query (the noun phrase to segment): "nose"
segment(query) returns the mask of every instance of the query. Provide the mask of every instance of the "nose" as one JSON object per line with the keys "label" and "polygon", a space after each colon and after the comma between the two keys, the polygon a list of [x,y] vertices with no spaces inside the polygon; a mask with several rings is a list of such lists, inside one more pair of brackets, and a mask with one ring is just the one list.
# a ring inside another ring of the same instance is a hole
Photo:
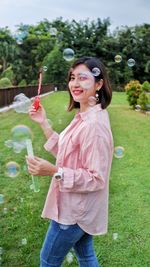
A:
{"label": "nose", "polygon": [[77,77],[75,80],[74,78],[74,87],[79,87],[79,81]]}

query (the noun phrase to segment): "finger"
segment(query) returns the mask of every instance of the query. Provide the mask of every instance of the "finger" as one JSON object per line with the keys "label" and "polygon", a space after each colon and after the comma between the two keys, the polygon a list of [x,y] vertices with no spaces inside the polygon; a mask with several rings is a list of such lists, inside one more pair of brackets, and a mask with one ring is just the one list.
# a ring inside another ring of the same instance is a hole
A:
{"label": "finger", "polygon": [[34,155],[34,159],[38,162],[39,162],[44,159],[41,158],[36,156],[35,157]]}

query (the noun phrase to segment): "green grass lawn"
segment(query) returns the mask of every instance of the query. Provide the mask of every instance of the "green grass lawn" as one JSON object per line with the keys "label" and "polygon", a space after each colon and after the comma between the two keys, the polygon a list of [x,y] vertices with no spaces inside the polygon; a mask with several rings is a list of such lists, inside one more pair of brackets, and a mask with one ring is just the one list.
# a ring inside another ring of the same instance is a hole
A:
{"label": "green grass lawn", "polygon": [[[95,250],[102,267],[146,267],[150,266],[150,259],[149,255],[150,247],[150,156],[150,116],[131,110],[127,102],[125,93],[120,93],[114,92],[112,102],[108,109],[110,117],[115,146],[123,146],[125,150],[124,157],[119,159],[114,157],[112,167],[110,182],[109,223],[109,230],[107,235],[94,237]],[[4,250],[0,251],[1,262],[0,266],[9,267],[39,267],[39,253],[49,222],[40,218],[50,181],[50,177],[39,177],[40,193],[34,193],[30,188],[31,182],[31,178],[27,171],[25,160],[26,151],[16,154],[12,149],[5,146],[4,142],[12,138],[11,133],[12,128],[17,125],[23,124],[27,126],[32,130],[33,136],[33,146],[35,155],[39,156],[54,162],[54,158],[44,150],[45,137],[38,125],[30,120],[27,114],[19,114],[12,110],[0,114],[1,123],[0,126],[0,194],[4,194],[4,203],[0,205],[0,246]],[[68,94],[65,92],[57,92],[45,97],[41,100],[45,108],[55,130],[59,132],[66,127],[71,120],[74,114],[66,112],[66,106],[68,102]],[[20,174],[15,178],[8,177],[5,173],[6,165],[9,161],[16,161],[20,166]],[[65,259],[63,267],[71,266],[72,267],[78,266],[75,256],[73,262],[69,265]],[[27,245],[22,245],[22,238],[27,240]],[[114,241],[113,234],[118,233],[118,238]]]}

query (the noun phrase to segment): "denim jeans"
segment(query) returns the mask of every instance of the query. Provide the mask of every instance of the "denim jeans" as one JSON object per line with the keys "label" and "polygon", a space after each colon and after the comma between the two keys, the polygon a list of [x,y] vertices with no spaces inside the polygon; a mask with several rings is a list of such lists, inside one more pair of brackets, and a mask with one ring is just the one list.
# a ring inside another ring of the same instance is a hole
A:
{"label": "denim jeans", "polygon": [[40,255],[40,261],[41,267],[60,267],[65,257],[70,250],[72,248],[73,248],[77,257],[79,264],[80,267],[97,267],[99,266],[98,261],[94,252],[93,245],[93,240],[92,236],[83,231],[77,224],[72,225],[68,225],[60,224],[54,221],[51,221],[50,225],[47,232]]}

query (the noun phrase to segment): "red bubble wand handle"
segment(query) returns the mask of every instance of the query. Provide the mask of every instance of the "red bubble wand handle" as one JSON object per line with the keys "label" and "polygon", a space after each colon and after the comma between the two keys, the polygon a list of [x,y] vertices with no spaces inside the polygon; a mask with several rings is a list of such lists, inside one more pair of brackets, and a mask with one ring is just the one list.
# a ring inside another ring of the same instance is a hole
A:
{"label": "red bubble wand handle", "polygon": [[38,89],[38,95],[35,97],[33,105],[35,107],[36,111],[39,109],[40,105],[40,97],[39,96],[41,91],[42,79],[42,69],[40,69],[39,74]]}

